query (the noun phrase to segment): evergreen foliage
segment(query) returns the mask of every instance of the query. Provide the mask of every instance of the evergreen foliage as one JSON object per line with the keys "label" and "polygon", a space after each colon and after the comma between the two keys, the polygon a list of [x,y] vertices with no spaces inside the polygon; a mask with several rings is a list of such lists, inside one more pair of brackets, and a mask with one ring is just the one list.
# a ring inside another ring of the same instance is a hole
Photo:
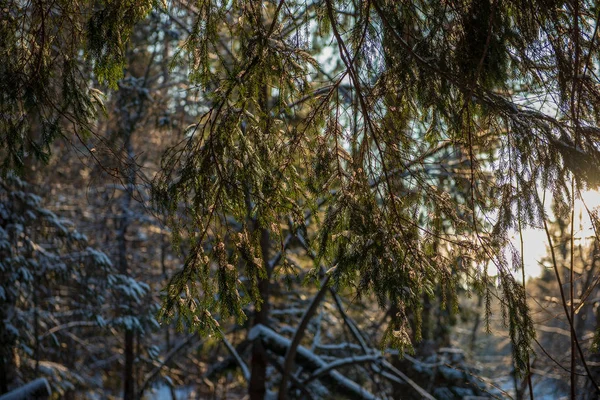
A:
{"label": "evergreen foliage", "polygon": [[153,2],[123,1],[92,2],[48,1],[26,2],[7,0],[0,3],[0,69],[0,160],[4,173],[11,168],[21,172],[28,158],[32,157],[47,163],[50,156],[51,144],[55,139],[75,134],[79,141],[83,141],[94,133],[94,124],[98,109],[103,109],[103,97],[91,79],[108,82],[113,88],[123,74],[124,50],[134,26],[148,14],[152,7]]}
{"label": "evergreen foliage", "polygon": [[[0,253],[2,260],[0,264],[0,346],[1,352],[0,367],[3,380],[14,371],[13,362],[18,362],[19,376],[13,376],[13,383],[24,383],[41,374],[50,380],[54,393],[63,396],[66,391],[98,386],[95,370],[77,366],[73,356],[76,349],[100,331],[125,325],[141,330],[149,323],[136,317],[123,318],[105,305],[116,301],[140,305],[149,287],[117,272],[106,254],[89,246],[87,237],[75,230],[70,221],[61,218],[44,207],[41,198],[33,193],[30,186],[15,176],[9,174],[0,184]],[[100,356],[100,349],[86,346],[88,363]],[[1,382],[3,392],[10,382]]]}
{"label": "evergreen foliage", "polygon": [[[279,263],[287,263],[285,237],[292,236],[306,245],[308,253],[315,256],[312,277],[331,275],[330,286],[362,295],[374,294],[381,306],[397,310],[385,339],[403,350],[410,348],[420,329],[411,327],[408,313],[418,321],[424,296],[432,296],[439,284],[450,309],[456,309],[456,289],[464,286],[489,292],[487,265],[492,262],[498,270],[518,371],[524,373],[534,334],[523,290],[511,275],[510,262],[502,256],[509,230],[540,222],[545,212],[537,188],[551,191],[560,211],[567,209],[573,195],[566,183],[574,179],[578,189],[598,187],[600,174],[597,22],[600,6],[592,1],[530,0],[393,1],[373,0],[284,0],[265,2],[239,0],[183,2],[177,5],[192,11],[196,19],[178,56],[188,64],[190,80],[199,87],[199,119],[185,131],[185,139],[166,155],[154,185],[154,202],[165,215],[177,239],[190,241],[185,266],[167,286],[162,314],[167,319],[179,315],[193,328],[217,331],[219,318],[245,319],[248,304],[265,305],[269,292],[260,285],[271,277]],[[93,66],[93,78],[114,84],[121,75],[124,48],[133,28],[157,4],[130,1],[82,2],[78,10],[43,1],[4,7],[1,32],[7,39],[1,47],[2,144],[5,169],[22,166],[28,151],[45,160],[48,145],[69,121],[78,135],[88,128],[98,99],[88,82],[77,73],[86,66]],[[273,242],[281,256],[270,259]]]}
{"label": "evergreen foliage", "polygon": [[[543,213],[536,186],[551,189],[557,199],[568,201],[571,195],[564,183],[573,175],[581,187],[596,187],[600,161],[594,125],[596,104],[594,26],[588,19],[596,14],[595,5],[580,4],[579,12],[564,2],[471,1],[452,3],[432,1],[390,2],[349,2],[328,0],[310,5],[288,1],[257,8],[249,2],[203,3],[188,52],[194,59],[192,74],[212,104],[182,147],[168,156],[155,188],[156,202],[172,215],[172,227],[188,230],[193,248],[183,271],[203,271],[202,285],[191,297],[200,299],[199,316],[215,310],[241,317],[243,299],[252,298],[253,288],[236,280],[241,247],[235,245],[238,228],[230,219],[246,225],[254,218],[276,238],[304,230],[304,213],[321,214],[319,205],[328,204],[311,243],[316,252],[315,271],[323,263],[330,266],[334,287],[351,287],[357,294],[374,293],[381,304],[400,310],[387,338],[399,347],[410,347],[411,328],[403,312],[419,314],[423,293],[431,296],[437,283],[444,283],[449,295],[466,280],[488,289],[481,267],[491,259],[498,270],[519,372],[523,371],[534,334],[523,292],[500,251],[507,243],[507,232],[521,223],[535,224]],[[332,41],[340,61],[333,74],[325,74],[316,59],[320,50],[301,40],[305,32]],[[164,313],[173,312],[173,304],[190,295],[190,273],[178,275],[170,285]],[[218,39],[234,44],[230,58],[211,59],[205,47]],[[259,253],[260,230],[250,230],[250,254]],[[556,116],[543,107],[537,96],[548,96]],[[312,12],[313,5],[317,24],[297,17]],[[214,279],[205,278],[213,259],[217,266]],[[243,262],[250,277],[256,263]],[[282,111],[295,122],[279,121]],[[225,309],[210,306],[215,301],[227,304]],[[351,85],[349,93],[341,90],[346,81]]]}

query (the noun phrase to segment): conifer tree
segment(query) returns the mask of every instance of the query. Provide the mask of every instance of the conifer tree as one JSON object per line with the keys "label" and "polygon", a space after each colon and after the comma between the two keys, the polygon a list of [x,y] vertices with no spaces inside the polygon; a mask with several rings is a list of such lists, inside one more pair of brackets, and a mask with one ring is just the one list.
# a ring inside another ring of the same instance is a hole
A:
{"label": "conifer tree", "polygon": [[[289,270],[288,247],[301,242],[315,262],[310,276],[327,287],[350,290],[359,296],[373,294],[381,307],[396,309],[383,341],[405,351],[418,339],[423,296],[431,296],[439,284],[447,307],[456,307],[456,289],[462,285],[485,292],[491,289],[485,265],[491,262],[497,270],[518,372],[525,373],[534,333],[522,285],[516,281],[502,252],[509,230],[541,221],[545,212],[537,188],[550,190],[561,208],[567,210],[573,195],[569,182],[577,189],[596,188],[600,180],[600,155],[598,147],[598,4],[589,1],[535,0],[390,1],[378,0],[261,1],[188,1],[175,4],[191,13],[194,22],[176,61],[189,66],[189,80],[201,90],[197,122],[186,130],[186,140],[167,153],[154,185],[154,199],[178,238],[189,242],[185,265],[166,288],[163,317],[176,317],[192,328],[219,333],[219,320],[231,317],[244,322],[250,302],[254,307],[253,324],[267,325],[271,282],[277,270]],[[65,67],[56,73],[56,59],[93,67],[92,77],[117,84],[129,33],[152,7],[169,7],[151,2],[82,2],[91,17],[41,1],[41,8],[23,4],[2,26],[10,39],[1,51],[12,62],[2,66],[2,113],[10,117],[2,130],[7,165],[19,165],[29,149],[39,148],[27,119],[39,113],[43,122],[75,114],[69,121],[77,130],[88,125],[95,96],[83,95],[90,83]],[[69,21],[80,30],[49,25],[62,34],[73,34],[74,44],[57,34],[47,35],[47,15],[62,17],[69,12],[80,17]],[[255,340],[252,373],[264,382],[266,357]],[[266,390],[250,377],[250,396],[258,399]],[[45,112],[59,98],[56,114]],[[42,135],[43,145],[54,135]],[[409,315],[417,321],[412,330]]]}
{"label": "conifer tree", "polygon": [[[103,307],[104,302],[114,297],[119,298],[130,297],[131,301],[138,301],[144,290],[144,285],[138,286],[139,290],[122,290],[132,283],[123,275],[114,270],[112,262],[104,253],[89,246],[87,237],[73,228],[71,223],[45,208],[40,197],[33,193],[31,186],[14,176],[10,175],[0,181],[0,253],[2,257],[0,268],[0,320],[0,393],[5,393],[17,385],[42,376],[48,377],[54,392],[61,396],[74,389],[81,390],[97,385],[94,376],[98,371],[90,371],[86,368],[76,368],[75,354],[86,340],[94,340],[96,334],[114,323],[111,314]],[[99,355],[98,348],[86,348],[87,364]]]}

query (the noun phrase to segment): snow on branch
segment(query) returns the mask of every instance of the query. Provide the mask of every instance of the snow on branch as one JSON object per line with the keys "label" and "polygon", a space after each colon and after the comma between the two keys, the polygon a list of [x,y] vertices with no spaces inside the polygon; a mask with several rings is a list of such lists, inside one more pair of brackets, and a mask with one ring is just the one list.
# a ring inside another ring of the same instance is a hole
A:
{"label": "snow on branch", "polygon": [[[348,397],[356,399],[374,400],[379,398],[363,388],[357,383],[346,377],[339,372],[332,369],[327,372],[328,380],[324,383],[333,386],[339,391]],[[265,346],[271,351],[280,355],[285,355],[292,341],[278,334],[269,328],[261,324],[253,326],[248,337],[251,341],[259,337]],[[304,368],[312,371],[316,371],[327,367],[328,363],[309,350],[302,346],[298,346],[296,354],[296,362]]]}
{"label": "snow on branch", "polygon": [[374,354],[372,355],[355,356],[338,359],[324,366],[313,372],[311,376],[302,383],[306,384],[315,379],[317,379],[335,369],[337,369],[343,366],[369,362],[376,362],[383,356]]}
{"label": "snow on branch", "polygon": [[4,395],[0,396],[0,400],[14,400],[37,399],[47,398],[50,396],[51,392],[50,386],[46,378],[39,378],[30,382],[25,385],[14,390]]}

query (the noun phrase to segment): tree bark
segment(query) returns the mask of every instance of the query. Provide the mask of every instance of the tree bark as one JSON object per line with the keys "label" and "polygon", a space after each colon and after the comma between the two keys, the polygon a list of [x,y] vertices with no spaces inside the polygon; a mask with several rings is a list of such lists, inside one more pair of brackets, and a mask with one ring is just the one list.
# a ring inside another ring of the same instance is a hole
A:
{"label": "tree bark", "polygon": [[129,329],[125,331],[125,350],[124,348],[125,356],[125,362],[123,376],[123,400],[133,400],[135,395],[134,394],[134,381],[133,377],[134,371],[134,334],[133,330]]}
{"label": "tree bark", "polygon": [[[127,185],[122,198],[120,221],[117,237],[119,253],[118,257],[119,261],[119,272],[124,275],[129,276],[129,268],[127,256],[127,240],[126,236],[130,223],[129,213],[135,185],[135,173],[133,169],[134,155],[133,146],[131,142],[131,134],[133,127],[130,129],[125,129],[120,133],[124,140],[123,149],[126,154],[127,160],[126,169]],[[135,356],[134,343],[135,331],[130,328],[126,328],[124,336],[124,353],[125,361],[123,373],[123,400],[131,400],[135,399],[134,371],[134,360]],[[131,312],[130,308],[131,304],[127,304],[128,312]]]}
{"label": "tree bark", "polygon": [[8,390],[8,357],[4,354],[0,354],[0,394],[6,393]]}
{"label": "tree bark", "polygon": [[[251,400],[263,400],[266,394],[266,372],[268,361],[267,355],[262,342],[259,338],[255,338],[253,342],[250,367],[251,371],[248,393]],[[261,230],[261,240],[260,242],[262,255],[264,262],[265,268],[267,268],[267,278],[258,280],[258,287],[262,303],[260,310],[255,311],[253,326],[260,325],[268,326],[270,283],[271,272],[268,263],[270,252],[270,242],[268,229],[260,228]]]}

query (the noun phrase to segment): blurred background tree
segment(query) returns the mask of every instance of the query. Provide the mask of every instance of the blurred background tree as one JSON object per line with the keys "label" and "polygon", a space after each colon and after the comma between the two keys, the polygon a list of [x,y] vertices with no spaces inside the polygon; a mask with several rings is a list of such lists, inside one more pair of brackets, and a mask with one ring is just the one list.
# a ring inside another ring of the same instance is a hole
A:
{"label": "blurred background tree", "polygon": [[[496,297],[510,338],[515,375],[528,386],[515,385],[517,397],[532,391],[531,357],[535,335],[531,298],[518,271],[523,269],[522,248],[505,257],[511,233],[531,227],[547,227],[548,212],[539,193],[552,193],[555,219],[568,236],[569,214],[579,191],[597,187],[600,158],[598,151],[597,5],[586,1],[434,1],[283,0],[218,2],[8,2],[2,5],[0,82],[1,134],[4,181],[14,171],[55,201],[52,207],[67,213],[90,242],[111,259],[119,280],[108,281],[121,291],[111,304],[110,323],[94,325],[111,357],[92,361],[101,371],[99,387],[128,399],[140,397],[159,379],[175,387],[193,381],[179,362],[196,364],[200,383],[235,370],[225,381],[246,388],[250,398],[326,397],[338,392],[357,398],[390,397],[398,384],[417,397],[457,397],[481,394],[482,388],[465,373],[453,374],[437,363],[465,362],[448,348],[454,343],[452,326],[472,312],[458,304],[461,297],[476,295],[484,315],[474,326],[488,326]],[[567,269],[559,265],[568,245],[552,253],[555,278],[565,284],[559,302],[569,330],[571,397],[584,388],[598,388],[581,342],[587,331],[578,331],[574,298],[594,290],[595,278],[575,272],[575,251]],[[3,391],[18,384],[14,353],[6,352]],[[162,322],[176,321],[177,332],[157,326],[154,317],[160,295]],[[180,355],[191,345],[198,351],[194,358]],[[421,359],[395,359],[416,351]],[[11,278],[16,289],[23,278]]]}

